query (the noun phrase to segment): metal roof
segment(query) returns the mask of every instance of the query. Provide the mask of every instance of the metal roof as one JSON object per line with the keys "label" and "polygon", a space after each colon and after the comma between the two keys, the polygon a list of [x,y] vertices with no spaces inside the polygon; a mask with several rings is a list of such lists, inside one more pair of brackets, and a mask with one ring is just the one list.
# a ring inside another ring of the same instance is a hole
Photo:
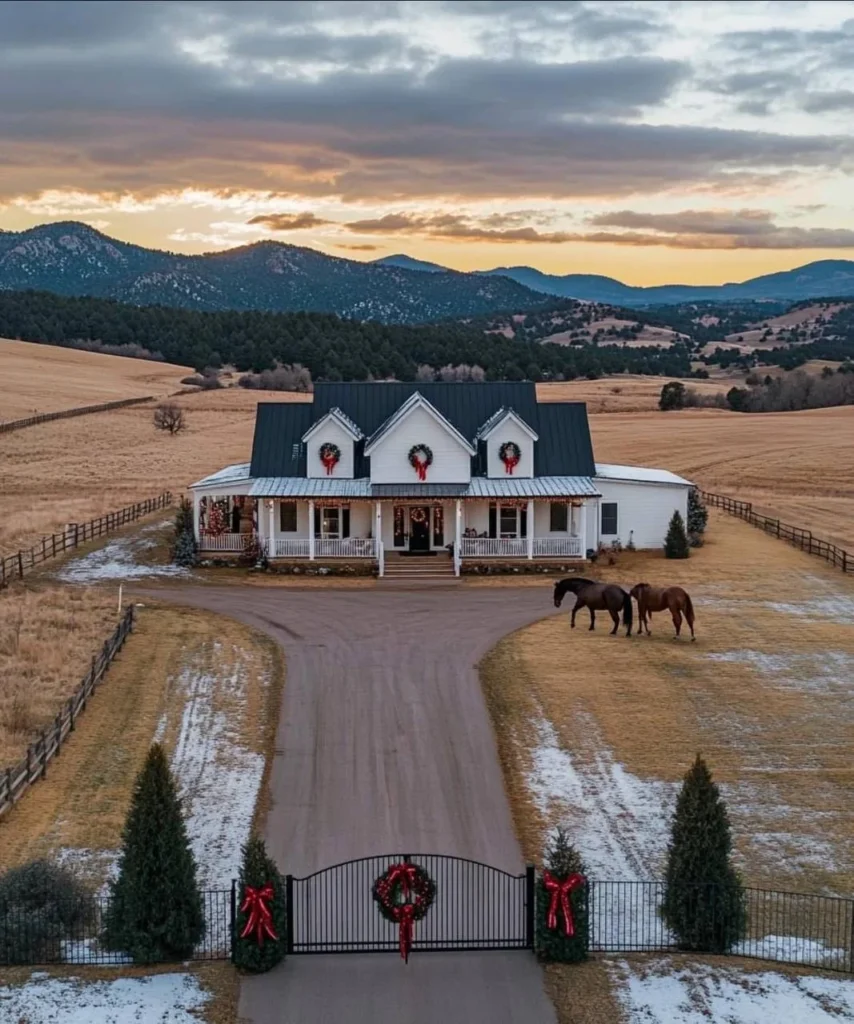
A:
{"label": "metal roof", "polygon": [[214,486],[219,484],[243,482],[250,479],[250,463],[242,463],[228,466],[198,481],[190,486],[194,488]]}
{"label": "metal roof", "polygon": [[472,456],[476,454],[474,447],[470,443],[447,418],[442,415],[420,392],[416,390],[369,438],[364,449],[364,455],[369,456],[374,447],[398,424],[417,408],[423,408],[435,418],[459,443]]}
{"label": "metal roof", "polygon": [[692,486],[691,482],[671,472],[661,469],[596,463],[596,476],[605,480],[671,485]]}
{"label": "metal roof", "polygon": [[538,440],[538,435],[512,408],[502,407],[485,423],[479,429],[476,436],[478,440],[485,440],[509,417],[515,419],[519,425],[534,441]]}
{"label": "metal roof", "polygon": [[249,492],[252,497],[368,499],[379,500],[391,498],[399,498],[413,501],[446,498],[522,498],[597,497],[600,493],[591,479],[582,477],[506,478],[472,478],[470,484],[437,483],[413,484],[371,484],[369,478],[337,479],[323,476],[314,478],[280,477],[267,477],[254,480]]}
{"label": "metal roof", "polygon": [[[511,408],[540,437],[535,446],[535,473],[539,476],[595,476],[595,469],[586,408],[583,403],[538,403],[533,382],[400,383],[396,382],[362,382],[348,383],[318,382],[312,403],[258,403],[251,466],[252,477],[304,477],[306,472],[305,450],[302,440],[310,426],[336,408],[366,435],[375,434],[417,391],[465,438],[474,440],[479,429],[494,418],[498,410]],[[370,475],[370,459],[364,456],[362,442],[355,443],[354,468],[359,477]],[[483,460],[474,456],[473,472],[483,472]]]}
{"label": "metal roof", "polygon": [[316,430],[320,429],[326,420],[330,419],[338,423],[351,437],[354,441],[358,441],[362,439],[364,435],[357,425],[352,422],[339,408],[332,408],[327,414],[316,421],[306,432],[300,439],[305,442],[313,435]]}

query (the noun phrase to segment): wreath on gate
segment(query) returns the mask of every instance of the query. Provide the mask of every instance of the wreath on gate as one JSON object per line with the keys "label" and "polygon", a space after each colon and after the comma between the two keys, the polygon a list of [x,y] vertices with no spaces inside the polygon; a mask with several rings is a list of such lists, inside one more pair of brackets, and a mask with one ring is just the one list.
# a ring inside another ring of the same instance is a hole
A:
{"label": "wreath on gate", "polygon": [[521,449],[517,443],[509,441],[502,444],[499,450],[499,457],[505,466],[505,472],[512,475],[515,468],[521,460]]}
{"label": "wreath on gate", "polygon": [[427,470],[433,461],[433,454],[431,449],[425,444],[416,444],[411,447],[408,454],[408,459],[410,463],[417,472],[419,480],[423,481],[426,480]]}
{"label": "wreath on gate", "polygon": [[399,925],[399,947],[401,956],[407,963],[412,944],[414,923],[424,918],[435,900],[436,884],[424,868],[409,862],[400,862],[389,866],[386,872],[373,882],[372,894],[381,914],[386,920]]}
{"label": "wreath on gate", "polygon": [[341,450],[335,443],[327,442],[321,445],[319,449],[319,458],[326,471],[326,475],[331,475],[335,466],[341,460]]}

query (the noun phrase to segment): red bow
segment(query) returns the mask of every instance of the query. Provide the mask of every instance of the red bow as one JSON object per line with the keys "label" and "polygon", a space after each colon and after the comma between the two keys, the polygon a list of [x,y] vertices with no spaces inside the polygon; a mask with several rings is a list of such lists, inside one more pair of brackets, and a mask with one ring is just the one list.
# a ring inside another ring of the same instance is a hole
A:
{"label": "red bow", "polygon": [[426,459],[420,459],[416,457],[414,460],[414,466],[420,481],[424,481],[426,480],[428,465]]}
{"label": "red bow", "polygon": [[575,930],[569,896],[572,891],[584,885],[587,880],[580,874],[573,874],[560,881],[546,869],[543,875],[543,882],[546,890],[550,895],[550,902],[547,915],[547,925],[550,930],[558,929],[558,905],[560,904],[564,919],[564,932],[567,937],[573,937]]}
{"label": "red bow", "polygon": [[399,880],[403,896],[407,898],[414,887],[417,875],[415,865],[404,862],[390,866],[386,878],[386,886],[390,891]]}
{"label": "red bow", "polygon": [[519,457],[508,455],[504,457],[505,471],[506,473],[512,475],[515,468],[519,461]]}
{"label": "red bow", "polygon": [[407,962],[413,939],[415,903],[404,903],[395,907],[393,911],[395,919],[399,924],[399,948],[401,957]]}
{"label": "red bow", "polygon": [[326,475],[331,475],[334,468],[338,461],[338,457],[333,453],[328,453],[321,456],[321,461],[326,471]]}
{"label": "red bow", "polygon": [[246,938],[254,932],[259,947],[263,947],[265,936],[275,940],[279,939],[272,926],[272,916],[267,902],[273,899],[275,894],[271,884],[267,882],[263,887],[257,888],[246,885],[244,892],[244,898],[240,908],[241,913],[249,913],[249,918],[241,934],[241,938]]}

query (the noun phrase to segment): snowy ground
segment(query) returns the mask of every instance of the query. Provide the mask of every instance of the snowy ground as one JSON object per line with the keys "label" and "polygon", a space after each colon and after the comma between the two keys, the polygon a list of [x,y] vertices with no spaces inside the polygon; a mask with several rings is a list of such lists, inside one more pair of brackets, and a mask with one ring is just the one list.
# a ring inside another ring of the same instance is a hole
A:
{"label": "snowy ground", "polygon": [[688,966],[675,965],[666,960],[640,962],[608,961],[608,970],[614,984],[614,991],[629,1024],[707,1024],[711,1021],[723,1024],[767,1024],[778,1021],[784,1024],[837,1024],[854,1020],[854,980],[804,976],[792,977],[773,972],[747,972],[733,968],[695,964]]}
{"label": "snowy ground", "polygon": [[[222,646],[216,643],[212,660],[228,666],[226,675],[215,675],[194,664],[184,666],[175,682],[184,697],[184,707],[171,763],[187,816],[187,826],[198,868],[201,888],[226,890],[239,873],[241,847],[247,840],[264,769],[265,757],[248,749],[239,734],[240,711],[246,701],[248,672],[256,671],[239,648],[233,648],[226,658],[222,657]],[[163,738],[168,727],[168,717],[163,717],[155,739]],[[227,696],[229,706],[223,709],[216,697],[218,692]]]}
{"label": "snowy ground", "polygon": [[130,1024],[199,1024],[198,1012],[211,997],[200,988],[196,977],[186,973],[163,974],[139,978],[119,978],[108,981],[86,981],[74,978],[51,978],[39,971],[21,986],[0,986],[0,1020],[12,1024]]}
{"label": "snowy ground", "polygon": [[105,546],[78,558],[71,559],[56,574],[57,578],[65,582],[78,583],[91,583],[109,580],[118,581],[160,576],[179,576],[188,577],[192,575],[188,569],[174,565],[146,563],[143,555],[157,546],[157,538],[152,534],[161,533],[171,522],[166,520],[144,527],[135,534],[118,538],[108,542]]}

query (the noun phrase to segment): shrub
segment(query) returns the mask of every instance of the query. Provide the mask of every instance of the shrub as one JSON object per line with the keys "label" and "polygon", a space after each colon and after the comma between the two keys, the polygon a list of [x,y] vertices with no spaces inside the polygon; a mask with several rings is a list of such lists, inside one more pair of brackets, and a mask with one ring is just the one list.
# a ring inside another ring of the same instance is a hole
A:
{"label": "shrub", "polygon": [[682,949],[724,954],[745,935],[746,929],[746,906],[741,881],[730,861],[732,845],[729,819],[717,785],[713,781],[705,762],[698,753],[693,765],[684,778],[673,819],[668,849],[664,899],[660,912]]}
{"label": "shrub", "polygon": [[265,938],[263,945],[259,945],[255,935],[251,934],[244,938],[240,937],[249,919],[248,911],[238,910],[235,926],[236,935],[234,961],[239,968],[256,973],[268,971],[284,958],[287,939],[285,890],[283,880],[277,868],[267,854],[263,841],[259,838],[252,838],[244,845],[238,892],[239,908],[243,905],[246,886],[261,888],[269,884],[273,890],[273,897],[267,903],[272,919],[272,927],[277,939]]}
{"label": "shrub", "polygon": [[[701,535],[705,532],[708,519],[708,511],[697,488],[691,488],[688,497],[687,524],[687,530],[690,538]],[[692,546],[701,546],[693,543]]]}
{"label": "shrub", "polygon": [[111,899],[106,918],[104,941],[105,947],[129,954],[135,962],[146,963],[186,959],[204,934],[202,899],[197,885],[195,861],[190,847],[180,802],[163,748],[155,742],[151,748],[136,781],[124,830],[118,877],[111,885]]}
{"label": "shrub", "polygon": [[690,554],[690,549],[683,519],[680,513],[677,509],[671,518],[664,544],[666,558],[675,559],[689,558]]}
{"label": "shrub", "polygon": [[86,937],[95,927],[96,912],[95,901],[72,871],[45,860],[38,860],[7,870],[0,878],[0,963],[11,964],[43,963],[62,958],[61,940]]}
{"label": "shrub", "polygon": [[253,567],[263,563],[265,558],[264,553],[257,535],[252,534],[249,538],[238,559],[240,565],[244,566]]}
{"label": "shrub", "polygon": [[[537,913],[535,949],[540,960],[556,962],[577,962],[587,958],[589,939],[589,925],[587,891],[586,885],[573,890],[569,896],[575,933],[570,937],[565,934],[562,912],[558,914],[558,926],[556,930],[548,927],[547,920],[551,897],[541,877],[537,883],[536,909]],[[545,868],[561,881],[573,874],[585,875],[585,868],[580,856],[562,828],[558,828],[546,849]]]}
{"label": "shrub", "polygon": [[174,543],[172,559],[173,563],[179,566],[188,567],[192,567],[196,565],[198,560],[198,551],[196,542],[193,533],[183,532]]}
{"label": "shrub", "polygon": [[153,422],[156,429],[167,431],[171,435],[175,435],[186,428],[186,421],[183,410],[175,402],[167,402],[156,405],[153,415]]}
{"label": "shrub", "polygon": [[672,381],[667,383],[662,387],[659,400],[659,407],[662,411],[666,411],[684,408],[685,390],[685,385],[678,381]]}

